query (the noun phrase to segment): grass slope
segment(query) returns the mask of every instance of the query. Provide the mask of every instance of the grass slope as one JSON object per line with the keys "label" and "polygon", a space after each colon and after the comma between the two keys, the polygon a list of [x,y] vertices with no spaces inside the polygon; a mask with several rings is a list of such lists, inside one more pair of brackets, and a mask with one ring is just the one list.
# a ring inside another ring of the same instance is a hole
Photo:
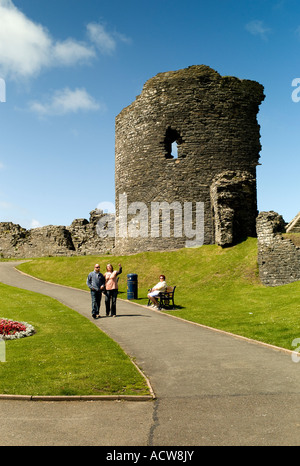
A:
{"label": "grass slope", "polygon": [[264,287],[258,279],[257,260],[257,243],[255,238],[248,238],[248,240],[231,248],[223,249],[215,245],[205,246],[193,249],[186,248],[170,252],[147,252],[129,256],[108,256],[54,257],[35,259],[18,267],[25,272],[45,280],[79,288],[86,289],[86,276],[93,268],[95,262],[100,262],[102,273],[108,261],[116,267],[120,261],[123,267],[123,274],[120,278],[120,291],[119,298],[126,298],[127,273],[138,273],[139,297],[137,303],[147,304],[147,289],[158,282],[159,274],[165,273],[168,285],[177,285],[175,296],[176,310],[168,312],[185,319],[293,350],[292,343],[295,338],[300,338],[300,282],[278,287]]}

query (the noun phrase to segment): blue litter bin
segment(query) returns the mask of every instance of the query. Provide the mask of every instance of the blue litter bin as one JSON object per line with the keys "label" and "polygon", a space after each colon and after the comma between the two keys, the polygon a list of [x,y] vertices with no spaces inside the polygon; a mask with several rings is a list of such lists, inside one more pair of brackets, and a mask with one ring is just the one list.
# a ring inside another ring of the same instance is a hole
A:
{"label": "blue litter bin", "polygon": [[138,275],[136,274],[128,274],[127,277],[127,298],[128,300],[133,299],[138,299]]}

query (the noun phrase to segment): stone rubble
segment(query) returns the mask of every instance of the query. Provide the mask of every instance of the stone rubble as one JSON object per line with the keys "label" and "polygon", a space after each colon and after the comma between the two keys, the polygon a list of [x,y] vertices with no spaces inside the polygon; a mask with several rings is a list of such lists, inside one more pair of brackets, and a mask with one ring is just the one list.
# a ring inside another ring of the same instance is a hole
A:
{"label": "stone rubble", "polygon": [[75,219],[69,227],[48,225],[43,227],[26,230],[19,225],[11,222],[0,222],[0,257],[5,258],[28,258],[48,256],[94,255],[111,253],[114,250],[115,238],[110,236],[99,235],[97,231],[97,225],[100,220],[114,221],[114,214],[106,214],[100,210],[96,209],[90,212],[90,219]]}

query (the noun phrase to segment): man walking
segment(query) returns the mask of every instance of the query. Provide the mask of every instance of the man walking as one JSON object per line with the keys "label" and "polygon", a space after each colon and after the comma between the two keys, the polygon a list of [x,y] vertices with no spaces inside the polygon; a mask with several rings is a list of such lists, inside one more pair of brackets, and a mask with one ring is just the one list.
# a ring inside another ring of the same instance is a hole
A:
{"label": "man walking", "polygon": [[103,288],[104,290],[105,281],[104,276],[100,272],[100,268],[99,264],[95,264],[94,271],[90,272],[87,278],[87,285],[90,289],[91,293],[92,307],[92,317],[95,319],[100,317],[100,308],[102,293]]}

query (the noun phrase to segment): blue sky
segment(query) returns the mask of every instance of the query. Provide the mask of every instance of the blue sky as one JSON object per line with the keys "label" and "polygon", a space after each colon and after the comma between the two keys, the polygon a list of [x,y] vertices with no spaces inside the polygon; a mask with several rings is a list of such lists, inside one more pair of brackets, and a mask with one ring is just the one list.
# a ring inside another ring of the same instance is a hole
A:
{"label": "blue sky", "polygon": [[295,78],[300,78],[300,4],[295,0],[217,0],[208,2],[200,0],[152,0],[148,2],[136,0],[0,0],[0,76],[6,83],[5,102],[0,102],[0,221],[11,221],[27,228],[51,224],[68,225],[76,218],[89,218],[89,212],[100,204],[104,207],[114,202],[114,150],[115,116],[126,106],[130,104],[141,91],[144,83],[159,72],[174,70],[197,64],[206,64],[222,74],[259,81],[265,88],[266,99],[260,107],[258,118],[261,129],[261,165],[257,170],[259,210],[274,210],[282,215],[287,222],[292,220],[300,210],[299,195],[299,175],[300,85]]}

